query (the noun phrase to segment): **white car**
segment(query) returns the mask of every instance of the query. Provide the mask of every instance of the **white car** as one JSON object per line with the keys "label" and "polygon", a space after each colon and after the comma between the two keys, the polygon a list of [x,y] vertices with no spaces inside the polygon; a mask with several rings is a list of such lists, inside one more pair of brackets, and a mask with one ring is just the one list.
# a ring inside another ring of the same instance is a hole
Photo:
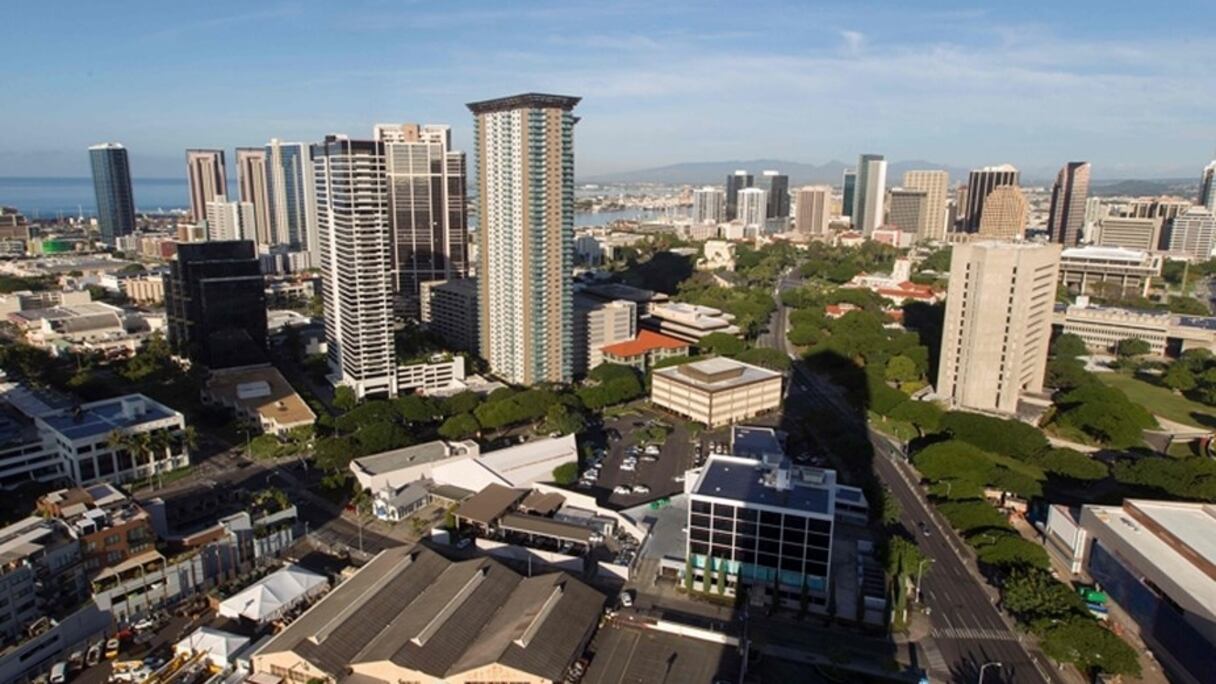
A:
{"label": "white car", "polygon": [[635,485],[632,489],[632,493],[637,494],[646,494],[650,492],[650,488],[644,485]]}
{"label": "white car", "polygon": [[156,623],[153,619],[149,618],[144,618],[138,622],[133,625],[134,629],[141,631],[151,629],[155,627]]}
{"label": "white car", "polygon": [[636,467],[636,464],[632,462],[623,462],[620,467],[620,470],[625,471],[634,471]]}
{"label": "white car", "polygon": [[591,544],[599,544],[604,542],[604,536],[598,533],[593,533],[589,535],[588,540]]}
{"label": "white car", "polygon": [[660,448],[656,445],[650,445],[645,448],[645,453],[651,455],[658,455],[660,452]]}
{"label": "white car", "polygon": [[627,486],[619,485],[613,489],[613,494],[629,494],[633,491]]}
{"label": "white car", "polygon": [[632,606],[634,602],[633,600],[632,591],[628,590],[623,590],[620,595],[620,600],[621,606],[627,608]]}

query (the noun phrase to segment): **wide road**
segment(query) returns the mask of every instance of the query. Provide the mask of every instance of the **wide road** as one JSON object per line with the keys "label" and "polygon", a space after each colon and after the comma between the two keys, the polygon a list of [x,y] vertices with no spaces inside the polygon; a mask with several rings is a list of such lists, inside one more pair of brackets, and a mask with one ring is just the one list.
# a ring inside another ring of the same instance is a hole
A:
{"label": "wide road", "polygon": [[[830,417],[867,434],[874,450],[873,468],[902,506],[901,523],[915,537],[919,547],[930,559],[921,582],[921,599],[928,608],[932,629],[931,638],[921,644],[928,662],[923,663],[934,677],[961,682],[975,682],[984,663],[1001,662],[1001,668],[989,667],[985,673],[985,682],[1043,683],[1061,681],[1044,656],[1028,650],[994,604],[996,594],[962,558],[963,542],[931,509],[899,447],[869,428],[863,416],[846,404],[838,389],[808,371],[802,363],[795,362],[786,409],[793,409],[792,402],[809,404],[815,408],[805,415]],[[802,280],[795,270],[782,275],[773,294],[778,307],[760,344],[792,353],[785,336],[789,313],[780,301],[779,292],[799,286]]]}

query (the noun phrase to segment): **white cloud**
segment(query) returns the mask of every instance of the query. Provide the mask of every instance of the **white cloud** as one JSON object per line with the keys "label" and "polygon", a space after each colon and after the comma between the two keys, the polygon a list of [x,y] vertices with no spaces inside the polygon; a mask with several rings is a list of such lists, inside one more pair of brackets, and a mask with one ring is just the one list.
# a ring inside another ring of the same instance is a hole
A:
{"label": "white cloud", "polygon": [[844,50],[846,54],[853,55],[860,53],[863,48],[866,37],[863,33],[851,30],[841,30],[839,33],[844,42]]}

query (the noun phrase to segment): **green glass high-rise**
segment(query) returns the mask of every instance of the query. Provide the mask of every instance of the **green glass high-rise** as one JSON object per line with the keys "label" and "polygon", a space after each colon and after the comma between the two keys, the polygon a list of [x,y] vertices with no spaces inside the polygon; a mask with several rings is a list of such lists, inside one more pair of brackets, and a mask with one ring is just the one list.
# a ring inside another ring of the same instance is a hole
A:
{"label": "green glass high-rise", "polygon": [[119,143],[104,143],[89,147],[91,168],[96,200],[98,222],[102,243],[114,247],[117,238],[134,233],[135,215],[129,163],[126,149]]}

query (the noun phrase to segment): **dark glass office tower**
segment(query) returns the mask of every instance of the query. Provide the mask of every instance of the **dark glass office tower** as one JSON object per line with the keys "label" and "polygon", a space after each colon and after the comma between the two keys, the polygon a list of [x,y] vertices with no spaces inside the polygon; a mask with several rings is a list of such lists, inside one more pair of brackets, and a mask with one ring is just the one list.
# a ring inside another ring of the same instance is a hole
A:
{"label": "dark glass office tower", "polygon": [[252,365],[266,362],[267,323],[265,297],[265,283],[253,241],[211,241],[178,244],[177,255],[164,278],[169,341],[174,351],[213,369]]}
{"label": "dark glass office tower", "polygon": [[134,233],[135,217],[128,153],[120,143],[105,143],[89,147],[90,160],[97,207],[98,221],[102,242],[114,247],[116,238]]}
{"label": "dark glass office tower", "polygon": [[760,187],[767,192],[767,204],[766,218],[770,219],[781,218],[789,218],[790,214],[789,179],[787,175],[773,171],[763,171]]}
{"label": "dark glass office tower", "polygon": [[844,170],[842,180],[842,202],[841,215],[847,217],[853,217],[853,207],[856,188],[856,171],[850,170]]}
{"label": "dark glass office tower", "polygon": [[741,189],[753,187],[754,181],[754,176],[743,170],[738,170],[734,174],[727,176],[726,186],[725,216],[727,221],[735,220],[738,216],[738,193]]}

